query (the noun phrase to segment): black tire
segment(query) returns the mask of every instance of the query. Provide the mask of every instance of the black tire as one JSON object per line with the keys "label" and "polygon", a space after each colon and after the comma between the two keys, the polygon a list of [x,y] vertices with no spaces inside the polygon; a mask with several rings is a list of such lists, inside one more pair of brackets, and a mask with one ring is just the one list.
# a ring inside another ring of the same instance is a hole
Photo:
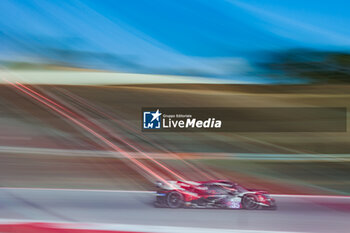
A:
{"label": "black tire", "polygon": [[174,191],[168,194],[166,198],[166,203],[168,207],[173,208],[179,208],[183,207],[184,201],[183,195],[181,193]]}
{"label": "black tire", "polygon": [[258,208],[259,207],[258,200],[256,196],[257,195],[248,194],[243,197],[242,204],[243,208],[250,210],[253,210]]}

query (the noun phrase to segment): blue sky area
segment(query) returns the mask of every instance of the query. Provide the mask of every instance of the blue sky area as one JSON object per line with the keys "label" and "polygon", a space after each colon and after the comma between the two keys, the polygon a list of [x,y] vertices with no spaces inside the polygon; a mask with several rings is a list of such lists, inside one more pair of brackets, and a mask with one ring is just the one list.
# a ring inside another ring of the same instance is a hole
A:
{"label": "blue sky area", "polygon": [[[252,69],[250,64],[258,54],[264,51],[274,51],[292,48],[310,48],[324,50],[348,50],[350,46],[350,13],[350,2],[337,0],[330,1],[300,0],[191,0],[74,0],[69,1],[55,0],[48,1],[44,0],[0,0],[0,60],[8,60],[68,63],[75,65],[93,68],[109,69],[126,72],[149,73],[160,73],[209,76],[229,79],[238,77],[244,79],[246,73]],[[67,51],[73,51],[76,53],[67,55]]]}

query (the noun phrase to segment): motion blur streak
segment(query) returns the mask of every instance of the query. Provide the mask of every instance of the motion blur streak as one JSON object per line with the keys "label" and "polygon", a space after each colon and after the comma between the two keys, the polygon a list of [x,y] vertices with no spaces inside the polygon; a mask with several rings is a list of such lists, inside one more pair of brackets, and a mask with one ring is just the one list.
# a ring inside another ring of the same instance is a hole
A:
{"label": "motion blur streak", "polygon": [[[46,102],[38,97],[32,94],[21,87],[7,80],[4,80],[18,90],[27,95],[33,98],[58,113],[70,120],[90,133],[112,148],[114,150],[121,153],[124,156],[136,165],[141,168],[150,175],[159,180],[167,184],[172,187],[172,185],[166,181],[163,177],[154,172],[148,167],[136,159],[135,159],[125,151],[118,147],[98,133],[88,127],[82,123],[70,116],[66,113],[55,107],[51,104]],[[28,89],[30,88],[25,88]]]}
{"label": "motion blur streak", "polygon": [[[130,147],[137,151],[150,160],[155,163],[162,168],[176,177],[177,177],[177,179],[185,180],[185,178],[179,175],[170,169],[165,166],[161,163],[157,161],[128,142],[120,137],[114,134],[113,135],[114,137],[119,140],[126,144]],[[58,107],[67,112],[68,110],[68,112],[77,116],[77,114],[64,107],[42,95],[35,91],[18,82],[16,82],[16,84],[24,88],[34,94],[42,98]],[[91,124],[96,126],[96,124],[89,122]],[[84,121],[88,121],[86,117]],[[100,129],[103,129],[103,127],[101,128],[100,126]]]}
{"label": "motion blur streak", "polygon": [[[77,96],[67,90],[60,88],[55,88],[61,93],[62,93],[75,101],[81,105],[79,106],[84,106],[88,108],[114,122],[120,126],[124,127],[131,132],[131,131],[137,135],[137,136],[142,138],[149,143],[154,146],[160,149],[169,155],[182,162],[194,170],[203,177],[210,180],[215,179],[214,177],[209,175],[205,172],[204,172],[199,168],[190,163],[183,159],[179,156],[174,153],[173,153],[157,143],[154,142],[149,139],[146,135],[142,134],[140,134],[137,130],[125,123],[119,120],[107,113],[105,109],[101,109],[101,107],[98,108],[79,96]],[[160,165],[157,161],[150,157],[139,149],[124,140],[125,142],[126,143],[139,152],[143,155],[146,156],[154,162],[163,167],[165,165]],[[168,171],[170,172],[177,177],[183,180],[185,179],[181,177],[176,174],[173,174],[172,171]],[[123,139],[119,138],[117,139],[121,140]],[[169,169],[164,169],[167,170]]]}

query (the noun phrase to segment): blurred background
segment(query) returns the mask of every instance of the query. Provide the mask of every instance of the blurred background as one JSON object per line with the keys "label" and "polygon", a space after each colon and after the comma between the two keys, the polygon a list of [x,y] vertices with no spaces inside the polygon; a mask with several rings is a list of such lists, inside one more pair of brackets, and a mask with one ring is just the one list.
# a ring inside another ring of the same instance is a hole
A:
{"label": "blurred background", "polygon": [[[2,84],[0,94],[0,185],[4,187],[30,187],[151,190],[157,177],[135,163],[135,159],[164,179],[177,179],[177,175],[191,180],[228,179],[237,181],[246,186],[283,194],[317,194],[350,195],[349,132],[312,133],[142,133],[140,127],[140,112],[142,107],[348,107],[350,102],[350,29],[349,1],[248,0],[244,1],[176,0],[83,1],[1,0],[0,5],[0,72]],[[170,169],[166,170],[159,163]]]}
{"label": "blurred background", "polygon": [[[350,132],[231,132],[175,132],[153,133],[141,131],[141,107],[283,107],[350,107],[350,2],[343,0],[324,1],[272,0],[127,0],[68,0],[0,0],[0,232],[28,232],[23,229],[15,231],[3,230],[2,219],[19,219],[41,221],[98,222],[139,225],[194,227],[203,227],[247,230],[307,232],[348,232],[350,207]],[[259,211],[187,210],[154,209],[152,205],[155,180],[190,180],[201,181],[213,179],[229,179],[249,188],[264,190],[276,195],[279,210],[270,212]]]}

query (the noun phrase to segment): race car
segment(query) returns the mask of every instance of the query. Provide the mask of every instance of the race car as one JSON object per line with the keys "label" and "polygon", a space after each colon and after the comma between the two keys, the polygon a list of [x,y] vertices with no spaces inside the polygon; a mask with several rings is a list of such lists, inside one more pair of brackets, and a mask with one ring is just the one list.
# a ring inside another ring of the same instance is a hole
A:
{"label": "race car", "polygon": [[269,209],[273,210],[276,209],[276,202],[266,191],[262,191],[247,189],[236,183],[225,180],[215,180],[211,181],[198,182],[192,181],[175,181],[157,182],[157,188],[155,205],[156,207],[179,208],[211,208],[246,209],[250,210],[259,209]]}

